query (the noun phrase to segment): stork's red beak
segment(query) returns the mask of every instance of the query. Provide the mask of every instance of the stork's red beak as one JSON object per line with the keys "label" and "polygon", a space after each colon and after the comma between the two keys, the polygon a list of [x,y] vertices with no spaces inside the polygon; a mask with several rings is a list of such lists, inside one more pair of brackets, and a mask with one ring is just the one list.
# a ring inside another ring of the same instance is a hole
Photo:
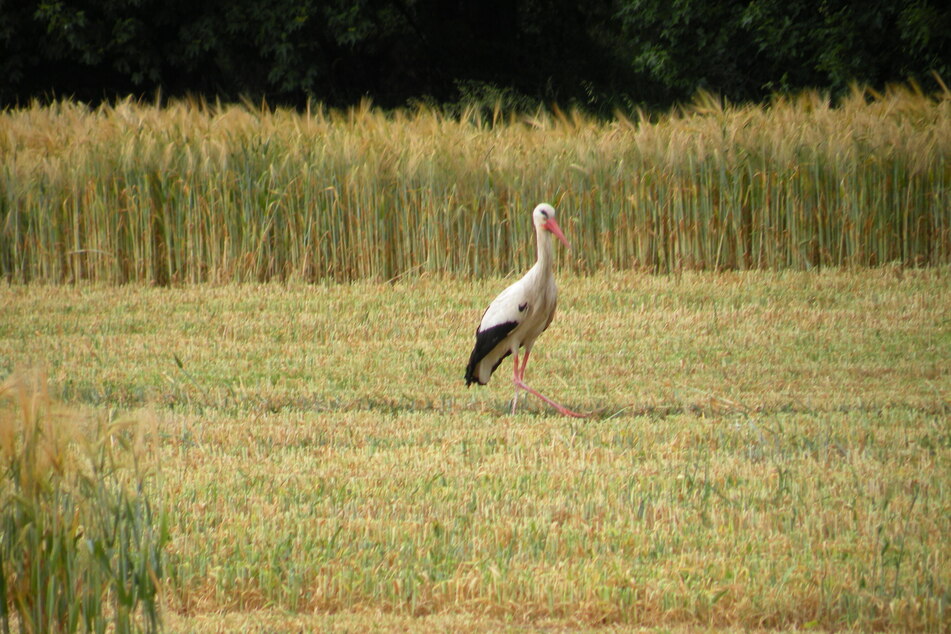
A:
{"label": "stork's red beak", "polygon": [[554,218],[550,218],[544,223],[543,228],[553,233],[570,251],[571,247],[560,227]]}

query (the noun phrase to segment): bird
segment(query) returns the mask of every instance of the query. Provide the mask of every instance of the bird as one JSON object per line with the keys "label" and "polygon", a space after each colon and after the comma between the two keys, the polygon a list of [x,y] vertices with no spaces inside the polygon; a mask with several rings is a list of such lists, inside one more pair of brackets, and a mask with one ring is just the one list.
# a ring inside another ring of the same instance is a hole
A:
{"label": "bird", "polygon": [[[485,311],[475,334],[476,339],[465,373],[466,386],[473,384],[486,385],[494,372],[508,355],[512,355],[514,367],[513,381],[515,388],[511,414],[515,414],[520,388],[538,397],[566,416],[584,418],[585,415],[571,411],[527,385],[524,378],[529,356],[537,338],[552,323],[557,303],[557,290],[552,269],[552,236],[556,237],[570,250],[570,245],[556,220],[554,206],[542,202],[533,209],[532,216],[537,242],[537,260],[530,270],[519,280],[508,287],[493,300]],[[519,349],[524,347],[524,355],[519,365]]]}

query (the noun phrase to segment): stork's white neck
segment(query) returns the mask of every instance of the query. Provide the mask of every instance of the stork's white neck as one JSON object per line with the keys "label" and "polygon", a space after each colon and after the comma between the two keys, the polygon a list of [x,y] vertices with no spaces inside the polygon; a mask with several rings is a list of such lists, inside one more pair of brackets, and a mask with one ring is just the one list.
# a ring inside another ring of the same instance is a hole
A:
{"label": "stork's white neck", "polygon": [[536,267],[540,268],[543,275],[550,275],[552,267],[552,237],[550,232],[540,227],[536,227],[537,245],[537,258]]}

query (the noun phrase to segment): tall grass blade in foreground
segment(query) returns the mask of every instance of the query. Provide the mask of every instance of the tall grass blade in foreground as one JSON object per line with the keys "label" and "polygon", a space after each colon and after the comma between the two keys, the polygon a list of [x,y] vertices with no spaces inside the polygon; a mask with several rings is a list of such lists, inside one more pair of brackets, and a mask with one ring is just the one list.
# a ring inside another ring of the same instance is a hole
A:
{"label": "tall grass blade in foreground", "polygon": [[598,121],[576,113],[540,113],[528,118],[486,117],[478,107],[451,116],[431,109],[385,113],[365,105],[343,113],[314,107],[304,113],[182,102],[161,108],[125,101],[93,110],[69,101],[0,113],[0,277],[13,281],[191,282],[388,279],[418,270],[480,276],[504,274],[527,266],[532,256],[526,211],[542,200],[557,204],[577,248],[567,266],[581,272],[602,268],[667,271],[876,265],[896,260],[912,267],[951,261],[951,95],[924,96],[912,86],[874,95],[860,90],[836,106],[817,93],[777,99],[767,106],[731,106],[704,95],[692,106],[660,116]]}
{"label": "tall grass blade in foreground", "polygon": [[36,372],[12,377],[0,386],[0,467],[0,528],[0,622],[7,633],[12,625],[22,632],[131,631],[158,631],[158,586],[162,573],[162,549],[168,538],[165,513],[155,508],[148,497],[151,475],[144,463],[143,436],[134,421],[94,419],[56,410],[47,395],[45,382]]}

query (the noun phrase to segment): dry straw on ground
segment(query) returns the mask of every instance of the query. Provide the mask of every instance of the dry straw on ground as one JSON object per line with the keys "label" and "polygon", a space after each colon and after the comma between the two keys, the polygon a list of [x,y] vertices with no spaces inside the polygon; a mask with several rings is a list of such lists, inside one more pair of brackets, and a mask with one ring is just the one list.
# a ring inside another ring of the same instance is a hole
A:
{"label": "dry straw on ground", "polygon": [[170,507],[166,594],[172,627],[190,629],[330,627],[454,623],[461,629],[490,630],[500,626],[623,626],[942,630],[949,624],[951,499],[949,279],[947,268],[915,270],[889,267],[858,271],[560,275],[561,310],[533,356],[532,380],[578,410],[603,410],[602,417],[580,423],[555,416],[543,404],[527,401],[516,416],[507,415],[510,386],[503,378],[478,391],[464,388],[463,367],[484,299],[506,280],[464,281],[424,276],[398,283],[189,286],[0,286],[0,303],[28,319],[0,319],[0,359],[45,358],[55,390],[68,400],[158,411],[159,452],[166,472],[159,495]]}

